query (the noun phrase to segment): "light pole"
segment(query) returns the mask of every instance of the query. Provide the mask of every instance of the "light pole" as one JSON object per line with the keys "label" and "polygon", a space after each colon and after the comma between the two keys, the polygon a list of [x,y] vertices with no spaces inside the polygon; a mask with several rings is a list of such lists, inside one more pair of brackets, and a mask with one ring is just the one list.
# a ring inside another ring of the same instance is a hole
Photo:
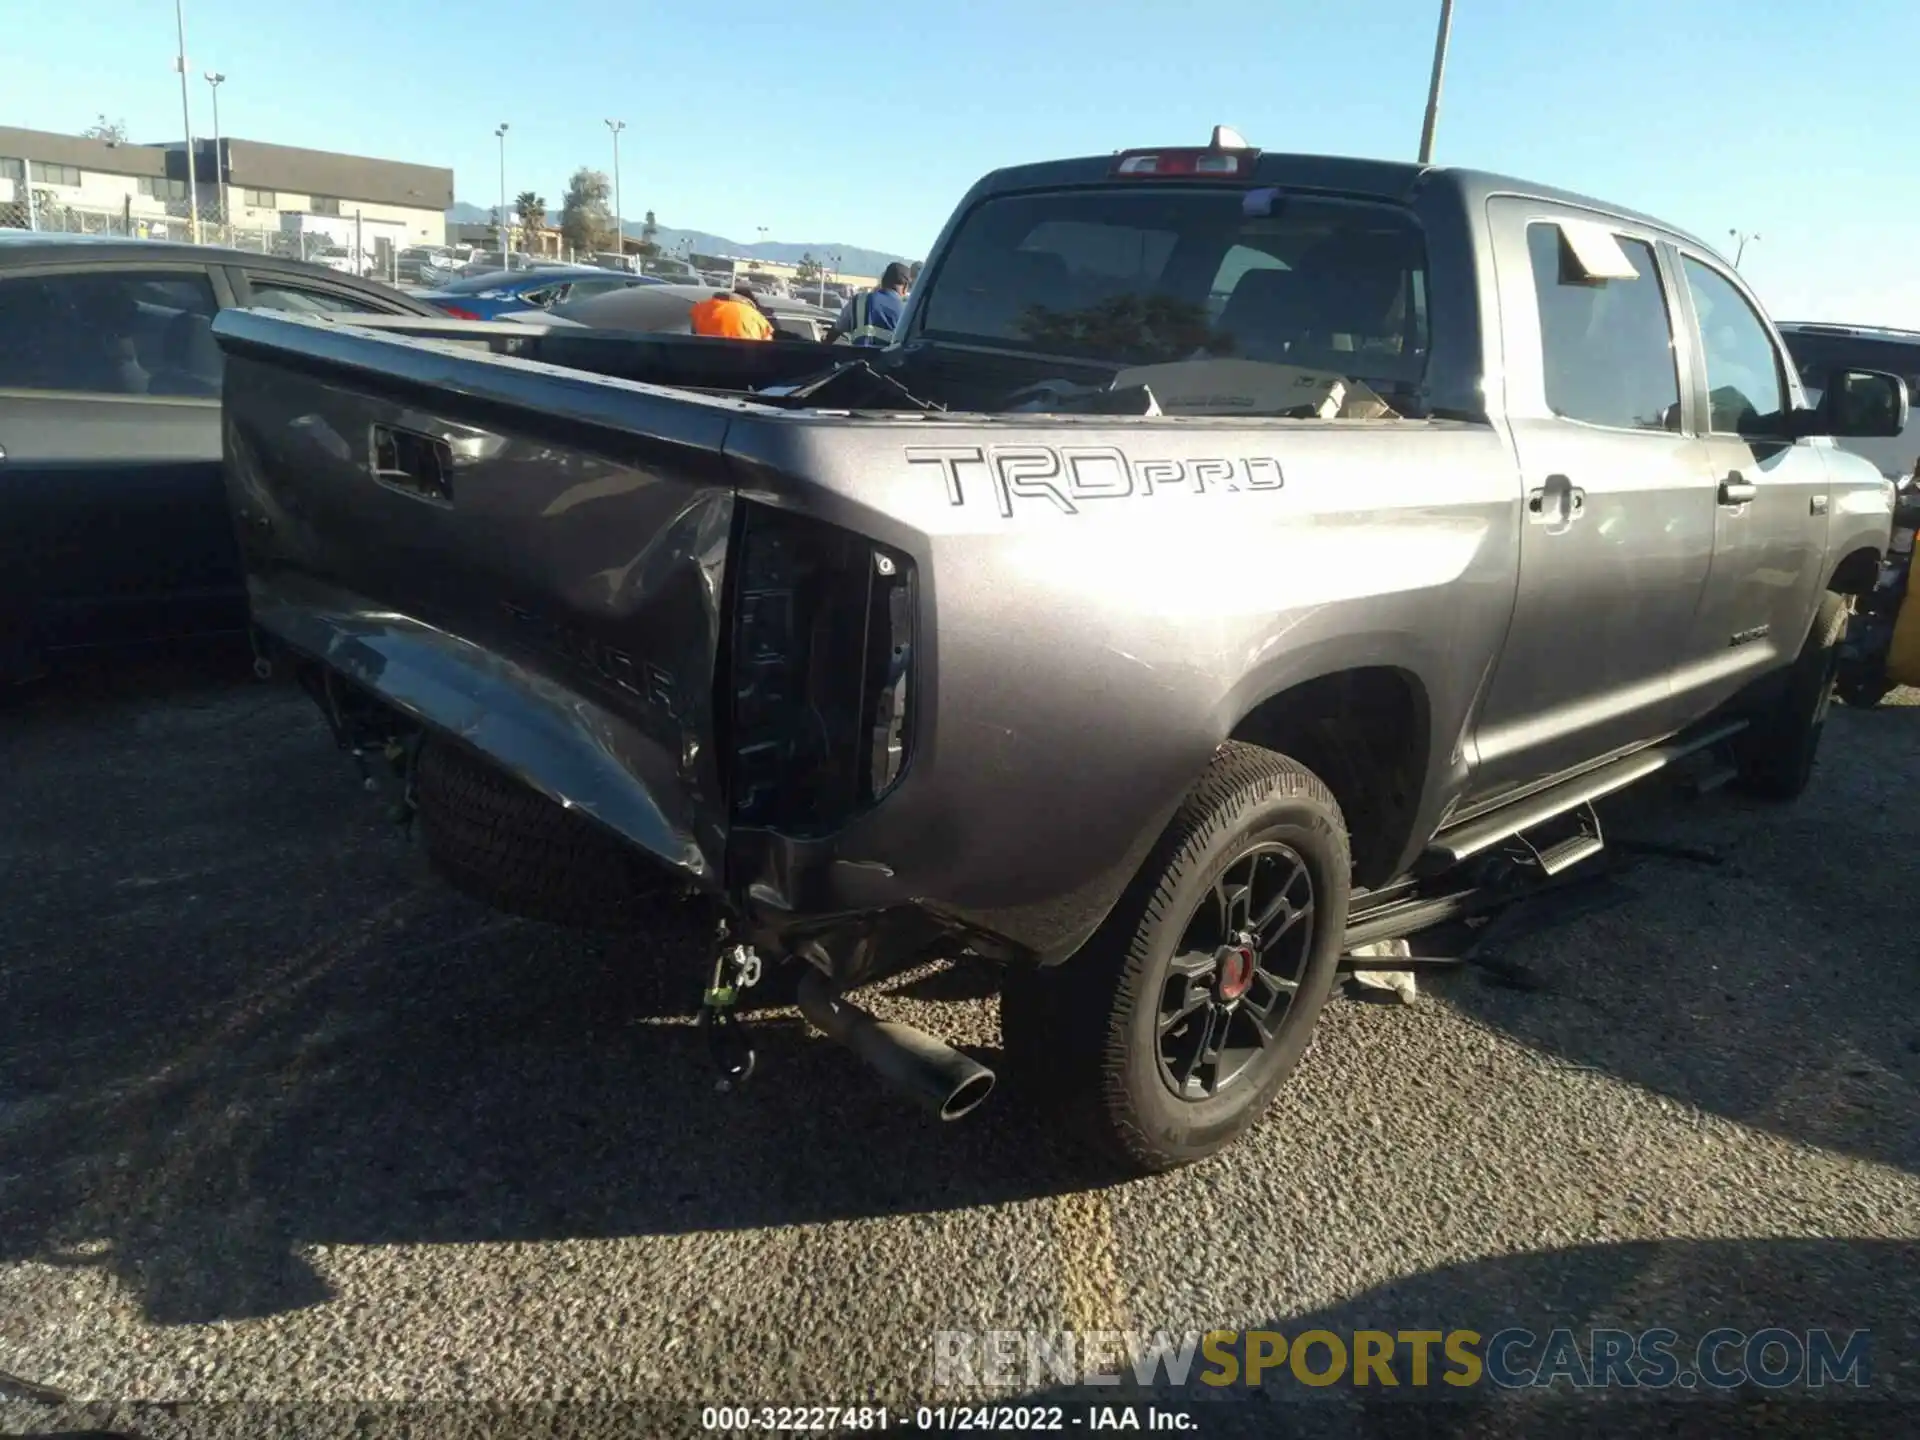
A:
{"label": "light pole", "polygon": [[201,239],[194,157],[184,22],[183,0],[176,0],[176,17],[178,41],[176,64],[181,83],[186,166],[189,196],[191,239],[197,245]]}
{"label": "light pole", "polygon": [[1419,149],[1419,163],[1423,165],[1431,164],[1446,58],[1449,45],[1453,0],[1442,0],[1440,17],[1435,46],[1429,93]]}
{"label": "light pole", "polygon": [[[623,267],[625,263],[623,213],[621,199],[621,186],[619,148],[619,137],[626,124],[622,120],[607,119],[605,123],[611,132],[613,139],[613,163],[614,209],[616,249]],[[642,262],[644,268],[644,253]]]}
{"label": "light pole", "polygon": [[505,139],[509,128],[508,122],[501,122],[494,133],[499,142],[499,171],[500,199],[498,231],[503,269],[509,268],[509,255],[510,237],[507,204]]}
{"label": "light pole", "polygon": [[210,87],[212,106],[212,120],[216,189],[216,210],[218,223],[223,226],[227,224],[225,178],[225,171],[221,147],[221,132],[218,111],[218,87],[227,78],[221,73],[210,71],[205,73],[205,78]]}
{"label": "light pole", "polygon": [[1746,247],[1749,243],[1756,242],[1763,237],[1758,234],[1746,234],[1730,228],[1729,235],[1736,243],[1736,251],[1733,261],[1734,268],[1738,269]]}

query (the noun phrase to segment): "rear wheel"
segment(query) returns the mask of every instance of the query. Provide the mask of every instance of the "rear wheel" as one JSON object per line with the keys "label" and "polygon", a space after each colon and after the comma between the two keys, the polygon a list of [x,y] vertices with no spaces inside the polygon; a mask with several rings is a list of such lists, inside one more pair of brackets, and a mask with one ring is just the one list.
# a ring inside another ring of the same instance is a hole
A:
{"label": "rear wheel", "polygon": [[1014,1076],[1036,1086],[1084,1136],[1134,1170],[1159,1171],[1198,1161],[1226,1147],[1259,1119],[1305,1049],[1338,969],[1350,889],[1348,841],[1340,809],[1320,779],[1284,755],[1230,742],[1189,794],[1111,916],[1077,956],[1055,968],[1010,973],[1002,997],[1003,1040]]}
{"label": "rear wheel", "polygon": [[1809,783],[1834,690],[1840,650],[1849,618],[1846,599],[1830,592],[1823,595],[1812,626],[1780,695],[1748,730],[1735,738],[1734,750],[1742,789],[1767,799],[1792,800],[1804,792]]}
{"label": "rear wheel", "polygon": [[595,930],[633,930],[662,916],[675,892],[672,876],[584,816],[568,810],[452,743],[429,739],[419,754],[415,798],[428,857],[437,872],[457,889],[501,911],[551,923]]}

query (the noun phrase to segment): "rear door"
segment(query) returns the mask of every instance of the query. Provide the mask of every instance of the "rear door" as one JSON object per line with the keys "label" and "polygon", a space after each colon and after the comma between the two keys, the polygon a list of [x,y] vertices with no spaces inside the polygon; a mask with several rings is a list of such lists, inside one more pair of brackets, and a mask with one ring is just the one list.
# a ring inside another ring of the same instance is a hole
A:
{"label": "rear door", "polygon": [[[1531,199],[1497,198],[1489,204],[1501,307],[1505,404],[1523,482],[1520,573],[1513,621],[1479,716],[1473,800],[1483,800],[1663,735],[1671,726],[1671,686],[1711,561],[1715,510],[1701,441],[1692,431],[1689,368],[1670,275],[1660,266],[1656,234],[1610,218]],[[1575,242],[1613,258],[1614,278],[1595,278]]]}
{"label": "rear door", "polygon": [[36,649],[119,643],[239,627],[246,620],[238,557],[221,480],[220,353],[211,338],[211,321],[226,293],[225,281],[202,264],[126,263],[50,266],[0,273],[0,528],[0,604],[6,625]]}
{"label": "rear door", "polygon": [[1704,420],[1706,455],[1714,496],[1714,554],[1709,583],[1688,638],[1689,657],[1676,679],[1676,698],[1685,720],[1704,715],[1767,670],[1786,664],[1800,651],[1824,583],[1829,485],[1823,453],[1826,442],[1787,439],[1787,417],[1799,400],[1788,359],[1749,293],[1719,261],[1689,247],[1677,247],[1675,254],[1694,343],[1693,389]]}

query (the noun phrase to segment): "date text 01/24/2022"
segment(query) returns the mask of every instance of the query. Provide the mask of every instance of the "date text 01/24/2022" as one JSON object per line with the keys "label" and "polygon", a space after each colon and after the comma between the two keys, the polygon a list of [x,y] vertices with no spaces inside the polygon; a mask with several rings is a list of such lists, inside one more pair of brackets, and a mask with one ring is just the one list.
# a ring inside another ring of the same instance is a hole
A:
{"label": "date text 01/24/2022", "polygon": [[1153,1406],[1103,1405],[1070,1408],[1057,1405],[1017,1406],[983,1404],[924,1406],[899,1410],[873,1406],[707,1406],[700,1412],[703,1429],[726,1433],[835,1433],[896,1430],[939,1433],[997,1433],[1135,1430],[1178,1432],[1195,1429],[1192,1417],[1185,1412]]}

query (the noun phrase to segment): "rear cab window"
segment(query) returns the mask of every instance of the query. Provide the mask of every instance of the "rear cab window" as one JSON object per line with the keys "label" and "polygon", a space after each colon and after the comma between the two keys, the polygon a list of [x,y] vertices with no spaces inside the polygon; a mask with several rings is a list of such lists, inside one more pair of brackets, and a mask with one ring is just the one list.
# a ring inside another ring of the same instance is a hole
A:
{"label": "rear cab window", "polygon": [[[1425,238],[1410,211],[1391,203],[1187,183],[1008,195],[983,200],[962,220],[928,292],[917,333],[927,339],[1101,363],[1117,369],[1236,361],[1274,368],[1274,384],[1256,392],[1278,398],[1301,369],[1343,381],[1348,395],[1369,393],[1399,414],[1417,403],[1428,360]],[[1237,413],[1293,415],[1293,394]]]}

